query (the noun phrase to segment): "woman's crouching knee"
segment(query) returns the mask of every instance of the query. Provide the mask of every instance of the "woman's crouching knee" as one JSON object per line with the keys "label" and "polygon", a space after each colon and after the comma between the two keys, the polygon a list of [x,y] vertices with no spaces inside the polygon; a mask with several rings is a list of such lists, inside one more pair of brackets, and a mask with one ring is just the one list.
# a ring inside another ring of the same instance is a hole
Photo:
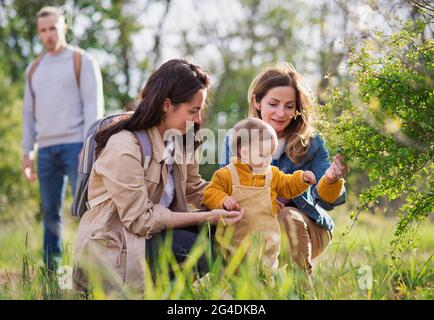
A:
{"label": "woman's crouching knee", "polygon": [[[303,216],[303,213],[297,209],[289,207],[286,207],[279,212],[279,220],[282,231],[282,249],[287,248],[290,257],[303,269],[308,271],[312,268],[311,264],[312,248],[308,226],[308,225]],[[285,253],[282,251],[282,257],[285,258]]]}

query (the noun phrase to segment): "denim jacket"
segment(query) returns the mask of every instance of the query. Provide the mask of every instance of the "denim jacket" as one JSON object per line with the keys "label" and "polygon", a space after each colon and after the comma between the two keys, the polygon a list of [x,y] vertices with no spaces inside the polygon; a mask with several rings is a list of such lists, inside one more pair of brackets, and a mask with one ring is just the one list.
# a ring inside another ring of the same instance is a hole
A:
{"label": "denim jacket", "polygon": [[[330,165],[328,158],[329,154],[324,144],[324,140],[317,133],[311,140],[307,155],[301,163],[296,164],[289,159],[284,151],[279,159],[273,160],[272,165],[276,166],[286,174],[290,174],[297,170],[308,170],[314,172],[317,183]],[[333,203],[328,203],[321,199],[318,193],[317,185],[308,187],[310,188],[300,196],[291,199],[297,207],[316,222],[317,224],[330,230],[334,228],[334,223],[327,211],[331,210],[336,206],[343,204],[346,200],[346,193],[345,186],[338,199]],[[225,147],[220,159],[220,168],[229,163],[230,153],[228,135],[225,138]]]}

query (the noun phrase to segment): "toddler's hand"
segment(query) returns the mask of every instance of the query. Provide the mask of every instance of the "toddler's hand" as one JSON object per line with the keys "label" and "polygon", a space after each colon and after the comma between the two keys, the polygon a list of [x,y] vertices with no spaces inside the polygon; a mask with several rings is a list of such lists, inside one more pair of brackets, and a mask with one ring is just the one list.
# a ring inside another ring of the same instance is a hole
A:
{"label": "toddler's hand", "polygon": [[224,209],[229,211],[234,210],[239,210],[240,208],[240,207],[237,201],[232,197],[228,197],[224,202],[223,205]]}
{"label": "toddler's hand", "polygon": [[276,202],[279,208],[279,210],[284,209],[285,208],[285,204],[276,199]]}
{"label": "toddler's hand", "polygon": [[314,185],[316,183],[316,179],[314,174],[310,171],[304,171],[303,174],[303,178],[304,182],[311,184],[309,185]]}

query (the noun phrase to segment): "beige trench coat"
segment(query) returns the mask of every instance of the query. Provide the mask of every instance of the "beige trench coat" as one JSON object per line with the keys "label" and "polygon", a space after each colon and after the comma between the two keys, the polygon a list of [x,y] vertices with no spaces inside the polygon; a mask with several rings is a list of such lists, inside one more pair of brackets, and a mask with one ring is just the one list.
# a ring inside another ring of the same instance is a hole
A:
{"label": "beige trench coat", "polygon": [[102,282],[105,288],[134,288],[142,290],[144,286],[145,241],[154,234],[171,227],[171,211],[186,212],[189,204],[197,207],[201,206],[203,191],[208,182],[200,178],[198,164],[174,163],[173,170],[175,186],[175,197],[170,209],[158,204],[167,180],[166,167],[163,157],[165,145],[156,127],[147,130],[153,150],[153,154],[147,170],[142,167],[139,143],[134,134],[125,130],[112,136],[93,166],[89,182],[88,198],[93,199],[107,192],[111,195],[109,199],[87,211],[80,221],[74,252],[74,265],[73,278],[75,289],[87,288],[89,275]]}

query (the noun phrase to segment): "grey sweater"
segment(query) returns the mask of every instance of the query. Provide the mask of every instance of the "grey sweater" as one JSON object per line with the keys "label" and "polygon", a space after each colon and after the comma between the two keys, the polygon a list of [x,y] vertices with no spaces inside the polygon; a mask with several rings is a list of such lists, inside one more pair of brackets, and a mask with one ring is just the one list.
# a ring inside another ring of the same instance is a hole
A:
{"label": "grey sweater", "polygon": [[97,64],[89,54],[83,53],[81,59],[80,88],[78,88],[74,71],[73,48],[69,45],[58,54],[53,56],[45,53],[34,73],[32,79],[32,86],[35,97],[35,120],[33,116],[33,99],[30,89],[28,75],[31,64],[26,69],[26,81],[23,105],[23,131],[22,142],[24,154],[27,155],[33,151],[35,142],[41,148],[61,144],[82,142],[87,128],[96,120],[103,116],[103,97],[101,73]]}

